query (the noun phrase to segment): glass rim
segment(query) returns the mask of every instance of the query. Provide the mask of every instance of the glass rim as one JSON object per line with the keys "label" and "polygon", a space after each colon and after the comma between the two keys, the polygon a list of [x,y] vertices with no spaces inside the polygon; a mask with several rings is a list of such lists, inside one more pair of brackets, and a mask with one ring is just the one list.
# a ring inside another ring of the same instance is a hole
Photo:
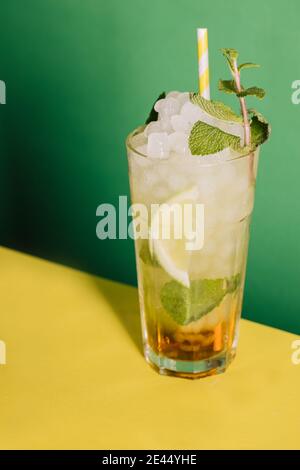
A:
{"label": "glass rim", "polygon": [[[141,125],[129,133],[126,139],[126,147],[140,157],[145,158],[153,162],[164,162],[168,161],[171,157],[165,158],[149,157],[148,155],[144,154],[136,149],[132,143],[132,138],[141,133],[145,129],[146,125]],[[223,165],[227,163],[231,163],[238,160],[249,157],[252,154],[257,152],[261,148],[258,145],[255,149],[246,154],[239,154],[223,161],[220,160],[216,162],[206,163],[200,164],[203,166],[214,166]],[[202,158],[199,155],[198,158]],[[191,155],[195,158],[196,156]]]}

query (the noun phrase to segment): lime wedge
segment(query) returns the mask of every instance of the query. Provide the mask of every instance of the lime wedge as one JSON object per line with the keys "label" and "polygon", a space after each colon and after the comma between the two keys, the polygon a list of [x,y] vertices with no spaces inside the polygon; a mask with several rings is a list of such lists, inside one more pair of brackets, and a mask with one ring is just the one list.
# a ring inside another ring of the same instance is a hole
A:
{"label": "lime wedge", "polygon": [[[195,227],[194,219],[196,215],[196,210],[184,211],[184,204],[195,204],[198,198],[198,189],[196,185],[191,188],[178,194],[159,206],[152,218],[149,237],[149,246],[151,254],[157,261],[162,268],[175,280],[185,287],[189,287],[190,283],[188,271],[192,252],[186,249],[186,244],[187,240],[182,226],[187,223],[189,227]],[[174,216],[177,211],[181,212],[182,218]]]}

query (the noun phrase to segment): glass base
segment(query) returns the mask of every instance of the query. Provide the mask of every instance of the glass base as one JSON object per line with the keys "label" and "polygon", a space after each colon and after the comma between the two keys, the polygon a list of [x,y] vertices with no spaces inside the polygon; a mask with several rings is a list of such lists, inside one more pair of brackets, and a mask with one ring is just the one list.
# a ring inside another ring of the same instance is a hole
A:
{"label": "glass base", "polygon": [[145,356],[147,361],[159,374],[191,379],[196,379],[223,373],[235,357],[235,350],[231,351],[231,353],[222,353],[211,358],[198,361],[190,361],[176,360],[156,354],[149,346],[146,346],[145,351]]}

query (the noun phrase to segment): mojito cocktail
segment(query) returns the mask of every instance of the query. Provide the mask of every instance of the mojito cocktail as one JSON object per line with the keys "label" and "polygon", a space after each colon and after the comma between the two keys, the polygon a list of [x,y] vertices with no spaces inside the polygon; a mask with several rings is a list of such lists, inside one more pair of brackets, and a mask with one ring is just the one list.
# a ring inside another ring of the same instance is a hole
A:
{"label": "mojito cocktail", "polygon": [[[249,236],[249,228],[253,207],[259,148],[266,123],[261,116],[262,125],[254,117],[252,131],[255,144],[245,146],[244,125],[242,118],[225,105],[207,100],[194,93],[171,92],[163,96],[156,102],[148,123],[130,134],[127,140],[131,195],[134,207],[136,260],[144,345],[146,359],[161,373],[193,378],[205,376],[224,371],[235,355],[238,335],[238,326],[242,304]],[[195,248],[184,229],[178,237],[178,230],[188,224],[192,227],[195,240],[203,242]],[[180,216],[176,221],[174,207]],[[192,207],[191,211],[184,212],[186,207]],[[203,208],[198,213],[195,208]]]}

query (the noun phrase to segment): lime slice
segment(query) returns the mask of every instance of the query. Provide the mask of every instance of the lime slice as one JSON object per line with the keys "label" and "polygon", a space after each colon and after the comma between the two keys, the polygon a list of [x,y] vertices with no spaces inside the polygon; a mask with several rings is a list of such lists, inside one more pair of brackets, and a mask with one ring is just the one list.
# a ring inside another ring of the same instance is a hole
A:
{"label": "lime slice", "polygon": [[[186,287],[190,286],[189,276],[188,272],[191,254],[191,251],[186,249],[186,244],[187,240],[183,228],[184,223],[191,227],[195,227],[194,219],[196,215],[196,210],[184,211],[184,204],[195,204],[198,198],[198,190],[197,185],[175,196],[159,206],[152,219],[149,237],[149,246],[151,254],[158,262],[161,267],[175,280]],[[182,218],[174,216],[177,211],[181,212]],[[179,233],[182,236],[178,237]]]}

